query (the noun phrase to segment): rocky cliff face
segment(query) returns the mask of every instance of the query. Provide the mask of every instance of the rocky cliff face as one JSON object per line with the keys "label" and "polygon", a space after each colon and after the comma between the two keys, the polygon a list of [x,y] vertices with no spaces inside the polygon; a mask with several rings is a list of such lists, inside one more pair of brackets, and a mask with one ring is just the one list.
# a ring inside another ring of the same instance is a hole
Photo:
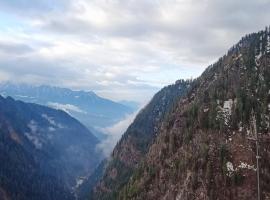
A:
{"label": "rocky cliff face", "polygon": [[115,199],[121,189],[128,181],[130,177],[144,156],[148,151],[151,144],[159,132],[161,123],[166,116],[168,109],[169,111],[182,95],[184,95],[188,88],[190,87],[191,81],[179,81],[174,84],[166,87],[156,94],[151,101],[138,115],[116,146],[109,161],[107,162],[105,171],[101,180],[95,188],[93,193],[92,198],[97,199]]}
{"label": "rocky cliff face", "polygon": [[[270,121],[270,31],[266,30],[243,37],[239,43],[230,49],[226,55],[221,58],[214,64],[208,67],[202,75],[193,82],[187,93],[179,99],[171,111],[166,110],[167,116],[160,119],[157,123],[158,128],[156,133],[147,129],[146,133],[151,133],[147,143],[139,143],[143,138],[138,131],[133,131],[134,123],[123,137],[113,152],[113,159],[107,168],[104,176],[96,189],[96,199],[169,199],[185,200],[196,199],[255,199],[257,194],[256,169],[256,146],[254,140],[254,128],[251,122],[252,111],[254,111],[260,144],[260,171],[262,199],[270,199],[270,189],[269,185],[270,179],[270,131],[269,127]],[[147,148],[140,148],[139,144],[146,144]],[[138,124],[143,127],[145,120]],[[147,115],[145,119],[154,117],[151,115]]]}

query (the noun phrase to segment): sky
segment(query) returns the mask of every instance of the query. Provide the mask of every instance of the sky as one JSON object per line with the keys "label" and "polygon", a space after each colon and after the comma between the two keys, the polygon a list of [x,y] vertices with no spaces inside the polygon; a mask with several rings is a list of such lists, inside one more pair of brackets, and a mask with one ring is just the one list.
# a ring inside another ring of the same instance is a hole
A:
{"label": "sky", "polygon": [[222,55],[245,34],[258,31],[270,24],[270,0],[131,0],[4,0],[0,0],[0,81],[8,81],[28,83],[35,85],[46,84],[76,89],[91,90],[102,96],[115,100],[132,100],[140,102],[148,101],[151,96],[163,86],[173,83],[179,79],[195,78],[200,75],[207,66],[215,61]]}

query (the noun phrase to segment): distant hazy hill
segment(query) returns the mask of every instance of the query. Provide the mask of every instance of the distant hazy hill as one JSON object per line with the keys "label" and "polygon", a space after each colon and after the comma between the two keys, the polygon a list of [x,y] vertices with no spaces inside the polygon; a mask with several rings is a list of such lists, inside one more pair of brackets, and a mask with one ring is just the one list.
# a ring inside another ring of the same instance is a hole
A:
{"label": "distant hazy hill", "polygon": [[100,134],[96,132],[98,129],[113,125],[135,110],[134,103],[132,105],[134,106],[129,106],[114,102],[110,100],[97,96],[94,92],[76,91],[64,88],[54,87],[44,85],[36,87],[30,85],[22,84],[13,84],[9,82],[5,82],[0,84],[0,94],[4,96],[10,96],[16,99],[21,100],[27,102],[35,103],[52,107],[57,109],[61,109],[67,112],[76,118],[86,126],[96,135],[100,138]]}
{"label": "distant hazy hill", "polygon": [[62,111],[35,104],[16,101],[10,97],[4,98],[0,96],[0,198],[16,200],[60,200],[73,199],[71,192],[76,185],[80,183],[81,177],[89,175],[97,165],[102,158],[96,151],[96,146],[98,139],[85,127],[78,121]]}

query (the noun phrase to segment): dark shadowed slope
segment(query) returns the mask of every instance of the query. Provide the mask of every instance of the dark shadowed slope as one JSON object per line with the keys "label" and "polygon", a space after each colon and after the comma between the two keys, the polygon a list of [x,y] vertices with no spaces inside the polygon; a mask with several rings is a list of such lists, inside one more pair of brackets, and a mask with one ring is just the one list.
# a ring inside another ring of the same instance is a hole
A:
{"label": "dark shadowed slope", "polygon": [[72,199],[72,188],[76,186],[76,182],[80,176],[86,176],[90,174],[100,161],[101,157],[95,150],[95,147],[98,142],[97,138],[90,133],[83,125],[63,111],[51,109],[46,107],[14,100],[10,97],[4,98],[0,96],[0,171],[0,191],[8,197],[8,199],[17,200],[23,199],[27,200],[32,199],[38,200],[42,199],[47,200]]}

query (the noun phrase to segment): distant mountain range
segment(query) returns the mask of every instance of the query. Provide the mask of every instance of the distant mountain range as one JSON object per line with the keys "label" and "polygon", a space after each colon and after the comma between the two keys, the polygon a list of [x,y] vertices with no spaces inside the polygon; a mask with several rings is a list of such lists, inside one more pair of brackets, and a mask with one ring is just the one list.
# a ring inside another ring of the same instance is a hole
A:
{"label": "distant mountain range", "polygon": [[4,195],[5,199],[14,199],[25,200],[34,199],[45,200],[74,199],[72,192],[80,183],[82,177],[89,176],[103,157],[96,150],[96,146],[99,141],[91,132],[78,121],[66,113],[62,111],[35,104],[16,101],[10,97],[4,98],[0,96],[0,179],[0,200]]}
{"label": "distant mountain range", "polygon": [[14,84],[10,82],[4,82],[0,84],[0,94],[3,96],[10,96],[17,100],[21,100],[27,102],[35,103],[48,106],[54,108],[63,110],[71,115],[77,119],[81,122],[88,128],[98,137],[102,140],[103,134],[99,132],[101,129],[112,125],[125,118],[125,116],[130,114],[134,112],[139,106],[134,102],[130,102],[124,101],[122,103],[118,103],[98,96],[93,92],[78,91],[74,91],[66,88],[54,87],[45,85],[41,86],[33,86],[25,84]]}

